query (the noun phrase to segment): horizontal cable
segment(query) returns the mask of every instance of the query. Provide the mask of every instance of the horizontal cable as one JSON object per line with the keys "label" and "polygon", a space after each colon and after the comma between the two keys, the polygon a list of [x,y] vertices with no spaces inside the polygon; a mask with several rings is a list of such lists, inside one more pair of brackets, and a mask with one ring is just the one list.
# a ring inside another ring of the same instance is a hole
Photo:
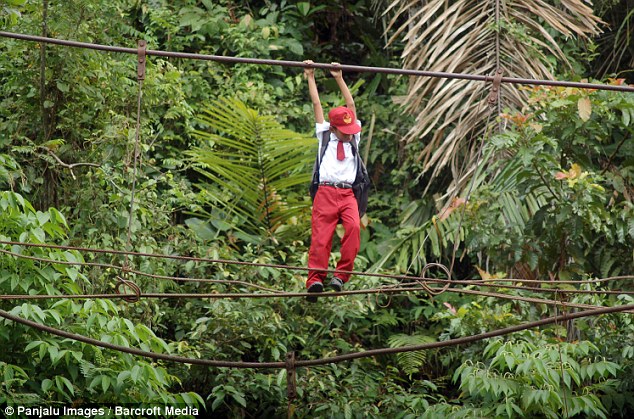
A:
{"label": "horizontal cable", "polygon": [[[304,271],[312,271],[330,273],[341,273],[362,276],[394,279],[410,281],[424,280],[431,282],[448,284],[460,282],[433,278],[425,278],[402,275],[397,275],[338,270],[311,268],[300,266],[292,266],[280,264],[274,264],[258,262],[251,262],[223,259],[214,259],[188,256],[168,255],[148,253],[128,251],[100,249],[57,245],[17,242],[0,240],[0,244],[16,246],[47,248],[62,250],[73,250],[81,252],[111,254],[155,258],[186,261],[202,262],[206,263],[271,268]],[[0,252],[12,254],[17,257],[22,257],[22,255],[4,250],[0,250]],[[64,264],[63,261],[54,261],[53,263],[59,263]],[[23,256],[26,258],[35,258],[31,256]],[[78,262],[71,262],[68,264],[74,264]]]}
{"label": "horizontal cable", "polygon": [[[393,348],[384,348],[346,354],[332,357],[309,360],[296,360],[295,367],[305,367],[331,364],[363,358],[407,352],[432,349],[462,345],[490,338],[509,334],[528,329],[585,317],[628,311],[634,309],[634,304],[588,310],[574,313],[568,313],[476,335],[437,342]],[[241,362],[191,358],[166,354],[155,353],[108,343],[84,336],[68,332],[38,323],[12,314],[0,309],[0,317],[51,334],[100,347],[152,359],[159,360],[216,367],[263,369],[286,369],[286,362]]]}
{"label": "horizontal cable", "polygon": [[[19,246],[56,249],[61,250],[71,250],[88,253],[99,253],[177,260],[233,265],[304,271],[314,271],[330,273],[342,273],[360,276],[395,279],[410,282],[423,281],[441,284],[464,285],[482,285],[502,287],[502,284],[489,284],[494,279],[480,280],[451,280],[445,279],[374,273],[366,272],[311,268],[300,266],[292,266],[280,264],[273,264],[258,262],[251,262],[223,259],[217,259],[187,256],[172,255],[105,249],[22,242],[0,240],[0,244]],[[545,280],[507,279],[498,279],[494,281],[545,284],[568,284],[579,285],[634,279],[634,275],[618,276],[588,280],[563,280],[559,281]],[[34,258],[30,256],[24,256],[0,249],[0,252],[12,254],[17,257]],[[68,264],[75,264],[80,262],[50,261],[51,263]],[[136,271],[142,275],[149,275]]]}
{"label": "horizontal cable", "polygon": [[59,265],[78,266],[97,267],[115,270],[125,273],[156,279],[169,280],[181,282],[216,283],[230,285],[241,285],[266,291],[273,292],[280,292],[273,289],[256,284],[244,281],[201,278],[196,278],[178,277],[154,274],[146,273],[127,267],[112,264],[91,262],[84,262],[64,261],[27,255],[23,255],[18,253],[0,249],[0,253],[9,255],[18,258]]}
{"label": "horizontal cable", "polygon": [[[321,293],[316,295],[305,292],[250,293],[150,293],[128,294],[103,294],[49,295],[45,294],[39,295],[14,294],[0,295],[0,300],[35,300],[66,299],[122,299],[122,300],[143,298],[168,299],[259,299],[282,298],[298,298],[310,296],[315,296],[319,298],[332,298],[340,296],[365,295],[374,295],[378,296],[385,295],[389,297],[396,295],[409,295],[413,293],[429,293],[429,287],[386,287],[380,288]],[[531,297],[466,289],[447,288],[445,292],[474,295],[495,298],[555,306],[563,306],[584,309],[596,309],[604,307],[594,305]],[[559,294],[562,290],[556,290]]]}
{"label": "horizontal cable", "polygon": [[595,316],[606,314],[630,311],[634,310],[634,304],[594,309],[573,313],[568,313],[543,319],[536,321],[518,325],[470,336],[438,342],[394,348],[387,348],[368,350],[363,352],[351,353],[325,359],[321,359],[301,361],[296,361],[296,365],[303,367],[335,363],[373,356],[384,355],[415,351],[457,346],[474,342],[494,337],[506,335],[520,331],[556,323],[563,322],[579,318]]}
{"label": "horizontal cable", "polygon": [[[452,284],[463,286],[481,286],[539,292],[549,292],[557,294],[595,294],[632,295],[634,291],[616,290],[576,290],[553,288],[539,288],[514,286],[499,284],[489,284],[490,280],[476,281],[450,281],[431,278],[423,278],[405,277],[409,282],[372,289],[354,290],[331,293],[320,294],[320,298],[325,298],[347,295],[374,294],[378,295],[383,294],[387,295],[409,293],[422,291],[432,295],[440,291],[446,291],[529,302],[538,304],[557,305],[564,305],[558,301],[498,293],[484,292],[464,288],[454,289],[428,287],[424,282],[428,281],[445,283],[445,287]],[[260,287],[270,293],[217,293],[141,294],[95,294],[73,295],[23,295],[17,294],[0,296],[0,300],[35,300],[72,298],[77,299],[108,298],[126,300],[130,298],[187,298],[198,299],[205,298],[209,299],[276,298],[284,298],[305,297],[310,294],[303,292],[283,292]],[[82,265],[87,262],[58,261],[50,259],[24,255],[0,249],[0,253],[8,254],[19,258],[23,258],[55,264]],[[67,246],[32,244],[28,243],[0,241],[1,244],[23,245],[37,247],[44,247],[63,248],[67,250],[75,250],[80,249]],[[249,286],[258,287],[257,285],[242,281],[191,279],[198,282],[224,282]],[[148,274],[138,271],[132,271],[126,268],[125,271],[133,272],[139,275],[166,279],[187,281],[189,278],[170,277]],[[570,307],[583,308],[600,308],[597,306],[574,303],[567,303]],[[121,267],[110,264],[104,264],[107,268],[125,270]],[[561,281],[569,283],[587,284],[591,281]],[[102,252],[108,252],[101,249],[91,249],[81,248],[85,251],[96,250]],[[170,258],[184,258],[188,260],[192,257],[178,257],[171,254]],[[558,281],[539,281],[552,285]],[[143,254],[147,256],[155,256],[160,257],[165,255]],[[615,279],[627,279],[632,277],[624,276]],[[417,284],[423,285],[419,288],[412,288]],[[292,269],[289,265],[282,267]],[[128,254],[136,252],[123,252]],[[90,265],[100,265],[94,263]],[[122,251],[113,251],[119,253]]]}
{"label": "horizontal cable", "polygon": [[[459,79],[489,82],[493,82],[495,77],[489,76],[460,73],[439,72],[405,69],[349,65],[342,64],[335,66],[331,64],[315,63],[308,64],[299,61],[277,60],[236,57],[152,50],[147,49],[145,55],[178,58],[203,60],[226,63],[235,63],[292,67],[306,67],[328,69],[338,68],[345,71],[392,74],[452,79]],[[0,31],[0,36],[10,38],[28,41],[47,43],[64,46],[130,54],[138,54],[137,48],[131,48],[111,46],[22,34]],[[559,86],[579,88],[628,92],[634,92],[634,87],[619,85],[610,85],[591,83],[530,79],[520,78],[502,77],[500,82],[515,84]]]}
{"label": "horizontal cable", "polygon": [[[272,298],[272,296],[285,297],[301,297],[309,295],[305,293],[298,293],[294,294],[265,287],[245,281],[190,278],[151,274],[116,265],[87,262],[60,261],[46,258],[24,255],[6,250],[0,248],[0,252],[19,258],[41,262],[65,265],[83,265],[103,267],[150,278],[186,282],[193,282],[216,283],[236,285],[242,285],[270,292],[275,294],[249,294],[245,293],[235,294],[223,294],[227,298]],[[434,278],[416,277],[407,277],[410,282],[400,282],[398,286],[409,286],[419,284],[424,286],[419,289],[433,295],[444,292],[452,284],[462,286],[474,286],[531,291],[539,293],[584,294],[593,294],[634,295],[634,291],[618,290],[587,290],[552,288],[540,288],[501,284],[495,284],[479,281],[471,281],[465,280],[451,281]],[[382,287],[361,290],[333,295],[334,296],[352,294],[375,294],[385,292],[398,285],[387,285]],[[79,298],[107,298],[100,294],[87,294],[75,297]],[[444,283],[445,288],[428,287],[424,282],[431,282]],[[45,299],[46,295],[40,295],[32,299]],[[396,291],[388,291],[392,294],[404,290],[396,288]],[[579,284],[587,284],[589,281],[578,281]],[[49,296],[49,298],[64,298],[59,296]],[[8,296],[0,299],[13,299]],[[27,295],[21,299],[29,299]],[[130,297],[125,294],[124,299]],[[554,283],[545,281],[551,285]],[[19,294],[14,295],[17,299]]]}

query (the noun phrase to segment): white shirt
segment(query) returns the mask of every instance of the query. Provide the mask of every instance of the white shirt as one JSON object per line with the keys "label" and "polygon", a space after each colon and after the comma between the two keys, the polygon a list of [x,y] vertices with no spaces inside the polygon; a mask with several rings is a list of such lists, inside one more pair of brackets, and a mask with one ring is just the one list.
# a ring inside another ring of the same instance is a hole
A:
{"label": "white shirt", "polygon": [[[344,182],[352,184],[356,177],[356,160],[353,153],[351,144],[348,142],[343,142],[345,157],[341,161],[337,159],[337,147],[339,141],[334,133],[330,133],[330,138],[319,169],[320,178],[320,182]],[[326,121],[322,123],[316,123],[316,135],[319,141],[318,153],[321,153],[322,139],[322,132],[330,130],[330,123]],[[353,141],[356,141],[357,151],[360,140],[360,133],[353,134]],[[358,119],[357,124],[362,125]]]}

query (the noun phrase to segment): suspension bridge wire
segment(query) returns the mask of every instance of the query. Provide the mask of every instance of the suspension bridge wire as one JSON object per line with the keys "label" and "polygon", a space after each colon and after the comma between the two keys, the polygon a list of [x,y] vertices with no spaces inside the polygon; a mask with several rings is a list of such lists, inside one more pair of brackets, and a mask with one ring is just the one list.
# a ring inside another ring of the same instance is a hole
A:
{"label": "suspension bridge wire", "polygon": [[[140,41],[137,49],[139,70],[138,71],[137,105],[136,112],[135,139],[133,153],[133,160],[132,181],[130,195],[130,206],[128,216],[126,247],[127,249],[132,247],[132,229],[134,213],[136,186],[138,175],[138,167],[140,164],[140,159],[141,155],[140,148],[141,115],[142,109],[143,83],[145,79],[145,41]],[[124,263],[127,268],[128,258],[125,258]]]}
{"label": "suspension bridge wire", "polygon": [[[120,281],[117,285],[117,294],[56,295],[48,296],[44,294],[29,296],[19,294],[0,296],[0,299],[94,298],[121,298],[128,302],[136,302],[140,297],[153,298],[216,298],[238,299],[247,298],[306,297],[308,293],[292,293],[275,290],[244,281],[232,280],[218,280],[165,276],[145,273],[110,264],[64,261],[24,255],[0,249],[0,253],[8,254],[17,258],[21,258],[54,264],[69,265],[77,265],[104,266],[110,269],[134,273],[138,275],[152,278],[188,282],[202,282],[221,283],[235,285],[242,285],[270,292],[268,293],[247,293],[179,294],[141,294],[140,288],[132,281],[116,277]],[[404,277],[410,282],[401,282],[396,285],[387,285],[377,288],[326,294],[323,297],[333,297],[349,295],[370,294],[378,295],[383,294],[391,295],[423,291],[432,296],[445,292],[451,284],[460,285],[453,292],[474,294],[484,296],[511,299],[517,299],[533,303],[553,304],[552,300],[546,300],[527,297],[514,296],[507,294],[495,294],[469,290],[461,287],[470,286],[477,286],[501,289],[530,291],[538,293],[553,293],[576,294],[633,295],[634,291],[620,290],[589,290],[529,287],[495,283],[488,281],[477,281],[461,280],[457,281],[428,278]],[[575,283],[579,285],[592,285],[613,278],[605,278],[593,282],[587,281],[565,281],[569,283]],[[119,289],[123,286],[132,290],[134,294],[121,295]],[[443,288],[428,287],[426,282],[444,283]],[[580,308],[596,308],[599,306],[585,305],[575,305]],[[533,281],[553,285],[552,281]],[[628,278],[615,277],[613,280]],[[412,288],[418,284],[422,287]],[[391,278],[396,275],[386,275]]]}
{"label": "suspension bridge wire", "polygon": [[[134,293],[130,294],[112,293],[90,294],[59,294],[55,295],[45,294],[10,294],[0,295],[0,300],[20,300],[25,301],[63,299],[122,299],[129,302],[136,302],[141,298],[164,299],[259,299],[304,297],[311,295],[305,292],[261,293],[221,293],[217,292],[209,293],[141,293],[139,288],[130,287]],[[341,296],[364,295],[376,295],[403,296],[421,292],[428,292],[428,287],[388,287],[382,288],[343,291],[337,292],[325,293],[318,298],[332,298]],[[446,292],[462,294],[468,294],[486,297],[554,306],[564,304],[557,300],[546,299],[501,293],[488,292],[469,289],[450,289]],[[582,291],[564,290],[568,293],[588,294],[634,295],[634,292],[610,291],[592,291],[586,290]],[[596,305],[568,302],[567,306],[576,308],[593,309],[605,307]],[[565,293],[560,289],[552,289],[556,293]]]}
{"label": "suspension bridge wire", "polygon": [[[520,331],[579,318],[629,311],[634,309],[634,304],[607,307],[563,314],[531,322],[470,336],[437,342],[393,348],[383,348],[351,353],[332,357],[309,360],[295,360],[294,367],[305,367],[332,364],[363,358],[407,352],[432,349],[462,345],[494,337],[502,336]],[[287,366],[285,362],[260,362],[224,361],[205,359],[199,359],[158,353],[112,344],[81,335],[68,332],[38,323],[12,314],[0,309],[0,316],[8,320],[51,334],[107,349],[158,360],[217,367],[263,369],[285,369]]]}
{"label": "suspension bridge wire", "polygon": [[[232,265],[237,265],[283,269],[301,270],[306,271],[310,269],[306,267],[297,267],[286,265],[262,263],[260,262],[249,262],[230,260],[202,258],[186,256],[164,255],[117,250],[113,251],[109,251],[104,249],[92,249],[69,246],[4,241],[0,240],[0,244],[7,244],[15,246],[25,246],[72,250],[100,253],[108,253],[161,258],[223,264]],[[373,273],[367,273],[355,271],[349,271],[326,269],[312,269],[330,273],[348,273],[352,275],[367,276],[387,278],[409,281],[416,281],[420,282],[422,280],[439,283],[445,283],[448,281],[442,279],[414,277],[401,275],[396,275]],[[57,264],[78,265],[87,264],[84,262],[62,261],[31,256],[22,255],[18,253],[0,249],[0,253],[8,254],[15,257]],[[134,271],[139,274],[146,276],[151,276],[138,271]],[[113,268],[119,268],[114,265],[107,266]],[[130,270],[124,266],[123,270]]]}
{"label": "suspension bridge wire", "polygon": [[[94,253],[124,255],[205,263],[261,267],[290,270],[309,271],[308,267],[266,263],[260,262],[252,262],[177,255],[170,255],[129,251],[48,244],[0,240],[0,244],[18,246],[55,249],[60,250],[70,250],[87,253]],[[421,280],[441,284],[449,283],[456,285],[483,285],[500,286],[504,284],[488,284],[495,281],[552,285],[556,284],[587,285],[612,281],[622,281],[634,279],[634,275],[625,275],[594,279],[582,280],[563,280],[559,281],[506,278],[492,278],[476,280],[449,280],[438,278],[418,277],[403,275],[399,275],[354,271],[344,271],[329,269],[319,270],[330,273],[347,273],[353,275],[393,279],[411,282],[416,282]],[[0,253],[9,254],[15,257],[35,260],[57,264],[74,265],[101,266],[114,269],[120,269],[116,265],[87,262],[60,261],[52,259],[23,255],[19,253],[0,249]],[[158,275],[149,274],[138,271],[131,271],[140,275],[168,279],[175,279],[179,277],[165,277]],[[225,282],[229,280],[207,280],[192,278],[192,282]],[[241,284],[252,284],[245,282]],[[188,279],[180,277],[184,280]]]}
{"label": "suspension bridge wire", "polygon": [[[206,299],[210,300],[219,299],[257,299],[305,297],[311,294],[304,292],[293,292],[261,294],[237,293],[142,293],[133,288],[134,294],[92,294],[70,295],[25,295],[21,294],[7,295],[0,295],[0,300],[21,300],[30,301],[34,300],[93,299],[121,299],[128,302],[135,302],[142,298],[161,299]],[[563,302],[556,300],[521,296],[502,293],[487,292],[469,289],[450,289],[446,292],[472,295],[509,300],[513,302],[521,301],[533,304],[541,304],[551,306],[563,306],[581,309],[598,309],[607,307],[588,304],[569,302]],[[372,294],[376,295],[403,296],[418,292],[426,292],[427,288],[419,287],[398,288],[355,290],[324,293],[318,298],[332,298],[340,296],[363,295]],[[629,314],[634,314],[634,311],[624,311]]]}
{"label": "suspension bridge wire", "polygon": [[168,280],[179,282],[213,283],[229,285],[240,285],[271,292],[279,292],[279,291],[250,282],[238,280],[219,279],[197,278],[181,277],[153,274],[148,273],[132,269],[126,266],[121,266],[112,264],[93,262],[65,261],[19,254],[18,253],[0,249],[0,253],[6,254],[18,258],[53,264],[59,265],[80,266],[95,267],[120,271],[124,273],[129,273],[141,276],[155,279]]}
{"label": "suspension bridge wire", "polygon": [[[602,308],[546,319],[540,321],[456,340],[402,348],[380,349],[309,361],[295,361],[295,367],[318,365],[377,355],[428,349],[465,343],[539,326],[575,318],[628,310],[633,309],[634,305]],[[153,354],[131,348],[120,347],[48,327],[10,314],[0,310],[0,316],[30,326],[58,335],[100,346],[156,359],[175,360],[188,363],[201,363],[212,366],[238,366],[256,368],[287,368],[286,363],[236,363],[208,360],[198,360],[159,354]],[[227,63],[238,63],[295,67],[304,67],[309,66],[301,62],[254,59],[147,50],[147,55],[181,58],[208,60]],[[337,66],[343,71],[369,72],[471,80],[492,82],[494,77],[467,74],[438,72],[344,65]],[[634,92],[633,87],[560,81],[536,80],[502,77],[501,82],[506,83],[576,87],[584,89],[591,89]],[[0,36],[31,41],[116,52],[137,53],[134,49],[60,40],[51,38],[0,32]],[[313,63],[310,67],[331,69],[333,65]],[[224,263],[236,263],[236,261],[224,261]],[[455,290],[455,292],[464,292],[468,290]],[[131,212],[134,203],[131,201]],[[450,271],[453,267],[453,257]]]}
{"label": "suspension bridge wire", "polygon": [[[248,298],[305,297],[308,293],[293,293],[274,290],[244,281],[230,280],[218,280],[165,276],[145,273],[139,271],[127,270],[142,276],[161,279],[200,282],[225,283],[236,285],[252,286],[270,292],[253,294],[245,293],[218,293],[204,294],[200,293],[158,294],[141,294],[140,288],[130,281],[123,281],[118,285],[124,285],[132,289],[135,294],[112,294],[48,295],[44,294],[34,295],[13,294],[0,296],[0,300],[32,300],[73,298],[77,299],[102,298],[120,298],[128,301],[127,298],[202,298],[217,299],[221,298],[234,299]],[[322,297],[333,297],[349,295],[370,294],[399,294],[423,291],[433,296],[448,289],[447,285],[454,284],[462,286],[478,286],[529,291],[540,293],[549,292],[569,294],[592,294],[633,295],[634,291],[620,290],[588,290],[526,287],[503,284],[493,284],[490,280],[470,281],[466,280],[458,281],[448,281],[431,278],[423,278],[431,281],[448,282],[441,290],[429,287],[419,278],[407,277],[411,282],[402,282],[397,285],[387,285],[379,288],[345,291],[337,293],[327,293]],[[122,270],[126,268],[110,264],[64,261],[24,255],[0,249],[0,253],[8,254],[17,258],[21,258],[54,264],[71,265],[88,265]],[[451,292],[464,293],[505,299],[515,299],[540,304],[554,304],[552,300],[548,300],[497,293],[489,293],[463,288],[455,288]],[[579,285],[590,285],[598,283],[597,281],[628,279],[632,277],[622,277],[606,278],[594,281],[565,281],[569,283],[575,283]],[[578,308],[598,308],[599,306],[569,303]],[[537,282],[553,285],[553,281],[539,281],[531,280]],[[423,285],[419,288],[414,288],[416,284]],[[128,302],[137,302],[133,299]]]}
{"label": "suspension bridge wire", "polygon": [[[282,298],[305,297],[310,294],[303,292],[286,292],[273,290],[269,293],[221,293],[217,292],[209,293],[141,293],[140,287],[131,281],[117,277],[119,281],[116,288],[117,294],[59,294],[55,295],[41,294],[30,295],[20,294],[0,295],[0,300],[33,300],[56,299],[121,299],[132,304],[142,298],[215,299],[272,298]],[[479,291],[468,288],[462,288],[448,289],[451,282],[464,286],[473,286],[472,281],[451,281],[440,289],[428,286],[418,278],[410,283],[400,283],[396,285],[388,285],[378,288],[344,291],[333,293],[327,293],[320,296],[325,298],[352,295],[390,295],[409,295],[413,293],[422,291],[434,296],[449,290],[450,292],[529,302],[536,304],[557,305],[558,301],[500,293],[495,293]],[[479,286],[530,291],[538,293],[550,292],[568,294],[634,295],[634,291],[618,290],[588,290],[526,287],[477,281]],[[22,255],[0,249],[0,253],[9,254],[16,257],[22,257],[32,260],[81,266],[82,262],[59,261],[49,259]],[[178,277],[166,277],[138,272],[138,274],[165,279],[177,279],[187,282],[188,278]],[[600,308],[601,306],[573,303],[568,304],[576,308]],[[119,290],[122,286],[132,290],[134,294],[122,294]],[[217,281],[243,284],[250,286],[258,286],[244,281]],[[111,268],[124,270],[124,268],[113,265],[106,265]],[[200,279],[191,279],[195,281],[204,281]],[[429,278],[429,280],[444,281]],[[422,286],[416,288],[417,283]],[[260,288],[271,291],[264,287]]]}
{"label": "suspension bridge wire", "polygon": [[[121,280],[117,287],[125,286],[133,290],[134,294],[86,294],[74,295],[62,294],[54,295],[40,294],[32,295],[16,294],[0,296],[0,300],[35,300],[72,298],[77,299],[120,298],[130,302],[135,302],[140,298],[208,298],[213,299],[224,298],[231,299],[254,298],[283,298],[306,297],[308,293],[293,293],[260,288],[271,291],[271,293],[220,293],[204,294],[200,293],[192,294],[142,294],[140,288],[129,280]],[[347,291],[336,293],[326,293],[324,297],[333,297],[349,295],[370,294],[378,295],[383,294],[393,295],[423,291],[433,296],[446,291],[450,283],[446,284],[442,289],[430,288],[419,280],[414,282],[385,286],[378,288]],[[612,290],[564,290],[556,288],[546,289],[498,284],[481,283],[480,286],[540,292],[547,292],[575,294],[605,294],[622,295],[626,294],[633,295],[634,291]],[[513,299],[524,299],[529,302],[553,305],[552,300],[547,300],[515,296],[507,294],[494,294],[457,288],[452,292],[463,293],[472,293],[483,296]],[[177,279],[186,282],[189,278],[160,276],[138,272],[138,274],[163,279]],[[257,285],[241,281],[225,281],[220,280],[216,282],[228,282],[257,287]],[[49,260],[29,256],[28,259],[56,263],[56,260]],[[0,249],[0,253],[10,254],[19,258],[21,255]],[[599,306],[583,305],[578,305],[578,308],[596,308]],[[72,265],[81,264],[81,262],[67,262],[62,263]],[[107,265],[112,268],[123,269],[113,265]],[[417,284],[422,284],[420,288],[412,287]],[[200,279],[192,279],[197,282],[204,281]],[[204,282],[210,282],[215,280],[208,280]],[[458,285],[470,285],[461,283]]]}
{"label": "suspension bridge wire", "polygon": [[[147,49],[146,54],[150,56],[156,56],[189,59],[204,60],[225,63],[248,64],[293,67],[308,67],[325,69],[329,70],[335,68],[332,64],[317,63],[307,64],[299,61],[277,60],[237,57],[152,50]],[[490,76],[462,73],[439,72],[405,69],[351,65],[342,64],[335,67],[344,71],[391,74],[452,79],[460,79],[489,82],[493,82],[495,76]],[[0,31],[0,37],[72,47],[131,54],[137,54],[137,49],[58,39],[47,37]],[[634,87],[621,85],[611,85],[565,81],[545,80],[507,77],[501,77],[501,83],[573,87],[584,89],[591,89],[630,92],[634,92]]]}

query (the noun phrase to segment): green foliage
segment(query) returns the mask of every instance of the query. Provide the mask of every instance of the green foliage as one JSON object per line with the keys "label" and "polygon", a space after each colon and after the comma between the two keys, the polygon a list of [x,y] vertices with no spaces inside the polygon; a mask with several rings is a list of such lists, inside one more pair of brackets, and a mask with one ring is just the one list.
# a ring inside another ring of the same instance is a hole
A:
{"label": "green foliage", "polygon": [[[311,132],[312,114],[301,69],[149,57],[142,91],[141,154],[134,156],[137,94],[136,57],[1,38],[0,49],[0,237],[4,239],[297,266],[306,266],[309,200],[306,191],[316,145],[313,137],[290,132]],[[574,330],[538,330],[500,341],[476,343],[458,348],[383,356],[297,370],[298,397],[287,412],[286,371],[229,369],[155,362],[67,340],[5,321],[0,323],[0,403],[41,404],[121,403],[203,406],[218,417],[395,417],[546,416],[550,413],[626,417],[633,411],[634,339],[631,316],[614,315],[574,322]],[[537,88],[528,125],[515,115],[500,122],[517,125],[491,140],[471,200],[439,208],[422,193],[443,195],[453,179],[448,170],[432,183],[422,173],[427,140],[402,143],[415,121],[399,108],[410,79],[392,75],[348,74],[364,129],[363,147],[373,180],[368,227],[362,233],[362,246],[355,268],[387,273],[422,272],[425,262],[449,260],[457,239],[463,264],[477,263],[496,273],[527,264],[544,274],[602,276],[631,273],[632,237],[632,101],[627,95]],[[106,300],[0,301],[0,307],[24,318],[119,345],[197,358],[254,361],[282,361],[290,350],[300,359],[316,359],[374,348],[395,347],[476,334],[552,314],[546,306],[445,292],[441,295],[350,296],[324,299],[309,307],[302,298],[244,299],[146,299],[133,304]],[[48,35],[59,38],[133,47],[138,39],[146,39],[151,49],[246,57],[399,67],[402,47],[384,48],[385,6],[371,0],[354,3],[285,1],[110,1],[80,0],[71,2],[48,2]],[[59,262],[43,262],[0,253],[0,294],[114,293],[123,256],[3,245],[0,250]],[[219,263],[134,256],[126,259],[131,271],[125,275],[145,292],[212,293],[304,290],[305,272]],[[0,2],[0,23],[19,33],[42,34],[43,2]],[[571,302],[591,305],[631,304],[631,297],[594,294],[570,296]],[[285,204],[272,240],[255,214],[278,212],[273,203]],[[399,284],[394,280],[357,276],[345,286],[352,290]],[[264,200],[265,213],[256,201],[231,201],[237,195],[271,198],[257,187],[274,182],[278,201]],[[322,98],[325,105],[341,104],[333,81],[324,73]],[[562,339],[571,341],[560,347],[569,364],[562,375],[556,356]],[[597,291],[618,286],[587,283],[582,289]],[[574,43],[567,42],[562,51],[582,57]],[[522,37],[521,27],[510,25],[507,32]],[[206,189],[197,194],[193,186],[207,181]],[[85,261],[115,266],[76,266]],[[284,218],[294,205],[301,215]],[[249,212],[237,214],[234,210],[248,203]],[[133,180],[135,203],[129,220]],[[258,168],[273,172],[255,176]]]}
{"label": "green foliage", "polygon": [[17,23],[21,15],[21,9],[23,9],[28,0],[4,0],[0,2],[0,27],[2,28],[11,27]]}
{"label": "green foliage", "polygon": [[440,261],[444,258],[450,262],[453,253],[454,243],[464,240],[464,230],[461,225],[463,216],[463,200],[457,198],[451,206],[434,215],[433,208],[422,200],[411,201],[403,211],[399,230],[396,235],[379,246],[379,252],[382,256],[371,268],[379,269],[392,262],[393,269],[402,273],[419,274],[426,269],[425,265],[431,260]]}
{"label": "green foliage", "polygon": [[489,145],[497,157],[487,168],[488,184],[474,193],[467,215],[466,247],[475,253],[484,250],[497,261],[497,270],[508,270],[518,263],[524,264],[537,273],[554,275],[563,279],[583,275],[610,276],[632,271],[634,264],[631,245],[634,241],[634,225],[632,221],[634,180],[632,166],[634,151],[627,140],[632,134],[633,99],[629,95],[607,92],[586,93],[577,89],[536,89],[529,108],[522,114],[503,116],[511,125],[509,131],[491,138]]}
{"label": "green foliage", "polygon": [[[0,343],[4,350],[3,361],[0,365],[4,378],[0,398],[1,403],[73,403],[88,400],[103,403],[156,403],[175,406],[180,405],[200,406],[203,402],[198,395],[191,393],[172,393],[169,389],[179,383],[178,378],[168,372],[165,367],[125,354],[119,354],[67,339],[62,339],[28,327],[3,320],[0,324]],[[27,302],[20,304],[4,300],[0,307],[16,316],[71,332],[89,336],[105,342],[162,353],[170,353],[175,349],[158,337],[146,326],[121,317],[123,309],[109,300],[88,300],[82,304],[70,299],[61,299],[37,304]],[[94,293],[107,291],[94,286],[76,264],[83,262],[83,256],[77,252],[15,245],[10,247],[3,245],[4,252],[0,254],[0,293],[5,294],[48,294],[52,295]],[[0,240],[47,244],[66,238],[67,224],[65,217],[52,207],[48,212],[36,211],[28,201],[15,192],[3,191],[0,196]],[[48,259],[50,263],[43,263],[34,259]],[[22,256],[10,255],[7,251]]]}
{"label": "green foliage", "polygon": [[[291,233],[297,235],[298,229],[289,229],[289,223],[298,224],[306,217],[310,204],[304,193],[297,194],[298,186],[305,190],[311,175],[308,169],[314,157],[315,138],[283,129],[273,118],[260,115],[237,100],[224,100],[213,104],[201,118],[202,122],[208,125],[212,132],[197,131],[195,135],[205,146],[192,149],[188,154],[199,173],[214,183],[198,185],[204,207],[220,209],[224,213],[221,218],[249,234],[273,237]],[[307,229],[303,226],[299,231]]]}
{"label": "green foliage", "polygon": [[[420,371],[421,367],[425,365],[427,359],[427,355],[425,351],[410,351],[397,354],[397,360],[400,367],[406,374],[411,375]],[[433,337],[429,336],[397,334],[392,336],[388,340],[388,344],[393,348],[412,346],[434,342],[437,340]]]}
{"label": "green foliage", "polygon": [[620,368],[618,364],[595,358],[598,348],[590,342],[566,343],[550,343],[540,342],[531,336],[529,341],[522,340],[504,341],[500,339],[491,341],[484,351],[485,362],[466,361],[456,370],[452,379],[460,383],[462,403],[469,407],[461,409],[452,408],[447,404],[433,405],[424,417],[434,417],[441,414],[459,417],[475,410],[486,416],[503,417],[534,416],[555,418],[580,416],[608,418],[608,412],[600,398],[615,389],[617,384],[615,378]]}

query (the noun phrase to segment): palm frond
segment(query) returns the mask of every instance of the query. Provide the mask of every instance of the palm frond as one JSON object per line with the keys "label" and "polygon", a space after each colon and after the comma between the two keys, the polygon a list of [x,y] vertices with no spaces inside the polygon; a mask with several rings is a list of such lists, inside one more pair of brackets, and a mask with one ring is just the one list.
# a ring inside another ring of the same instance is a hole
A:
{"label": "palm frond", "polygon": [[262,116],[238,100],[222,99],[211,104],[210,108],[198,119],[210,129],[194,131],[194,135],[203,145],[192,149],[188,154],[195,169],[210,182],[197,185],[207,193],[203,194],[209,206],[218,207],[242,223],[242,227],[248,234],[261,234],[262,230],[271,236],[291,218],[309,209],[310,203],[295,189],[310,182],[310,169],[315,152],[316,142],[312,136],[296,133],[284,128],[270,116]]}
{"label": "palm frond", "polygon": [[[601,22],[584,0],[561,0],[556,2],[540,0],[501,1],[500,22],[496,24],[495,1],[466,0],[428,0],[424,1],[394,0],[385,13],[393,14],[388,30],[394,29],[390,43],[402,38],[406,43],[403,55],[405,68],[430,71],[493,75],[496,70],[496,37],[499,37],[499,61],[506,77],[552,79],[554,69],[548,56],[554,56],[561,64],[569,64],[566,56],[550,32],[554,30],[564,36],[585,38],[599,34]],[[456,179],[460,176],[456,171],[460,157],[473,152],[471,139],[483,136],[486,128],[483,123],[490,111],[483,103],[488,90],[481,82],[453,79],[411,77],[409,92],[403,103],[408,112],[417,115],[415,124],[405,136],[404,141],[426,141],[426,145],[418,157],[423,161],[423,174],[431,170],[431,178],[436,177],[445,166],[450,165]],[[501,108],[519,108],[526,102],[527,94],[514,85],[506,84],[501,87]],[[453,185],[454,191],[463,185]]]}
{"label": "palm frond", "polygon": [[[466,233],[460,223],[461,211],[448,211],[446,217],[433,216],[429,217],[422,224],[412,225],[419,222],[412,218],[418,219],[416,209],[410,208],[404,212],[409,215],[404,217],[401,222],[401,228],[397,236],[380,244],[379,251],[382,256],[369,270],[375,272],[391,264],[390,270],[404,274],[412,274],[417,275],[421,273],[427,263],[426,255],[430,255],[438,259],[444,256],[450,257],[454,243],[463,241]],[[420,201],[414,201],[410,206],[416,207]]]}
{"label": "palm frond", "polygon": [[[434,216],[425,215],[421,217],[420,201],[413,201],[404,211],[401,216],[401,227],[397,236],[381,244],[379,248],[382,257],[371,267],[374,272],[389,265],[392,271],[409,274],[419,274],[427,263],[427,256],[430,255],[438,259],[445,257],[451,258],[455,243],[464,243],[469,232],[462,220],[469,216],[471,205],[482,205],[482,202],[467,202],[460,200],[445,206]],[[523,185],[524,180],[531,175],[532,168],[524,165],[520,159],[497,158],[492,160],[488,171],[471,174],[473,190],[484,184],[490,192],[487,196],[485,204],[496,213],[497,223],[502,229],[519,235],[523,234],[526,226],[538,211],[548,205],[551,200],[551,191],[544,185],[527,187]],[[490,146],[484,156],[493,154]]]}

